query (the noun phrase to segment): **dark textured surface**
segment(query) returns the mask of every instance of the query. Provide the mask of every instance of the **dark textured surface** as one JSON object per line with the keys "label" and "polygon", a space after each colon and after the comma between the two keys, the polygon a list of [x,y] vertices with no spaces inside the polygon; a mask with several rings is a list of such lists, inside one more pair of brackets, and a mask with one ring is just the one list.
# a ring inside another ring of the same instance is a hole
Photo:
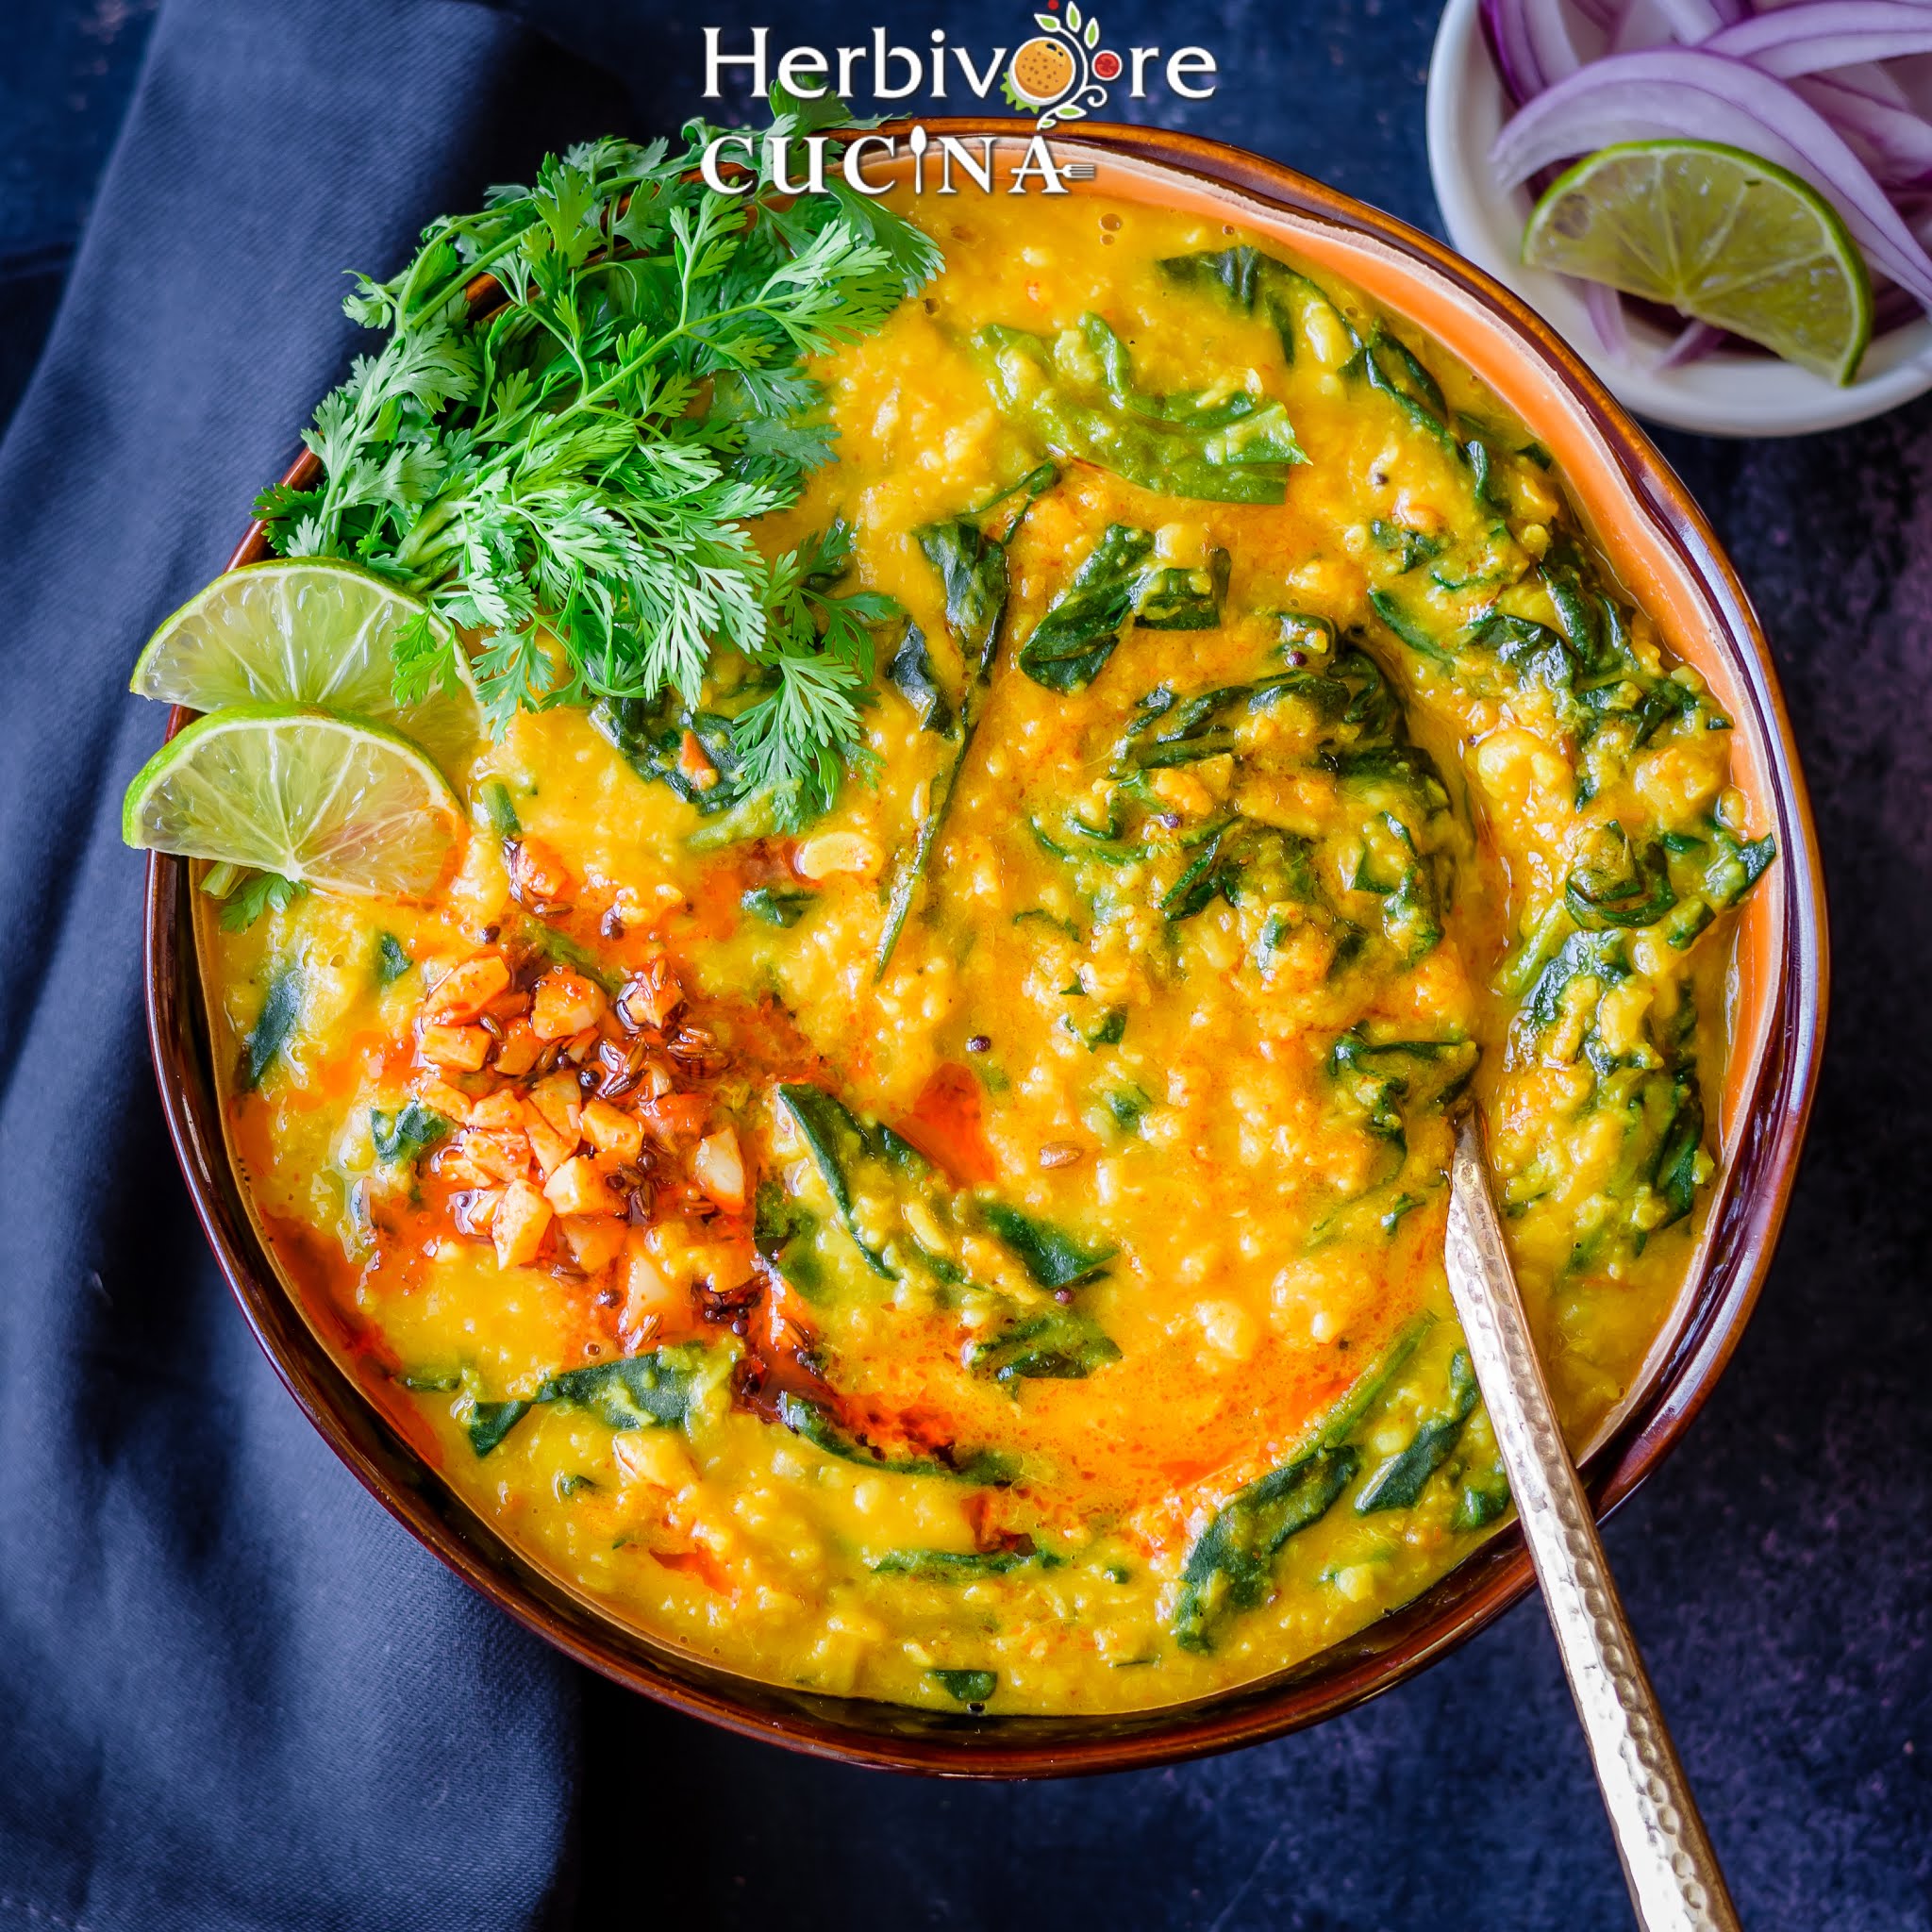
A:
{"label": "dark textured surface", "polygon": [[[1765,1299],[1724,1384],[1679,1452],[1612,1525],[1610,1551],[1747,1925],[1894,1932],[1932,1926],[1932,1442],[1926,1156],[1932,1145],[1923,977],[1932,938],[1932,402],[1872,425],[1787,443],[1724,444],[1671,436],[1665,445],[1727,541],[1771,631],[1811,782],[1829,874],[1837,969],[1827,1064],[1805,1171]],[[581,1924],[675,1916],[693,1925],[1033,1927],[1345,1928],[1600,1928],[1628,1924],[1621,1883],[1549,1639],[1533,1602],[1424,1678],[1353,1716],[1273,1746],[1169,1772],[1039,1787],[953,1787],[840,1771],[722,1738],[584,1679]],[[1227,72],[1211,104],[1149,103],[1162,121],[1252,145],[1428,225],[1421,92],[1435,8],[1332,1],[1289,8],[1224,1],[1189,13],[1102,7],[1108,41],[1204,42]],[[24,360],[92,188],[142,21],[109,6],[42,9],[0,85],[0,388]],[[546,11],[545,24],[630,84],[637,127],[670,125],[694,108],[701,69],[697,28],[609,0]],[[324,1466],[317,1536],[391,1542],[368,1504]],[[820,8],[760,11],[775,40],[827,40],[901,10]],[[59,106],[62,63],[111,17],[108,65],[78,104]],[[1016,37],[1020,24],[941,8],[913,17],[975,45]],[[192,1305],[212,1348],[249,1346],[210,1276]],[[237,1900],[233,1924],[388,1923],[263,1903],[256,1919]],[[0,1873],[0,1924],[42,1925],[61,1902],[14,1892]],[[242,1811],[213,1809],[198,1840],[217,1859],[251,1828]],[[250,423],[253,477],[284,444],[283,424]],[[41,262],[38,307],[7,279],[27,258]],[[539,1740],[505,1736],[510,1763],[545,1752]],[[387,1555],[401,1577],[431,1561],[399,1546]],[[749,16],[721,4],[701,14],[724,25]],[[149,1141],[107,1159],[160,1158]],[[102,1910],[91,1932],[138,1922]],[[480,1827],[452,1817],[452,1844]],[[280,1400],[258,1374],[250,1400]]]}

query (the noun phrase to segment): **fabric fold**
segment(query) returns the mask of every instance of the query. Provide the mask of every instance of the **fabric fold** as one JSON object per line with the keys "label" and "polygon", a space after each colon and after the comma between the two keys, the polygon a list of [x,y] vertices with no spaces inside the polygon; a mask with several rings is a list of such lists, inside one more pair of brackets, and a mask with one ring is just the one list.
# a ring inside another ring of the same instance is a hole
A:
{"label": "fabric fold", "polygon": [[397,263],[423,224],[558,141],[599,131],[609,101],[592,88],[576,125],[545,125],[534,107],[558,104],[557,58],[504,15],[446,0],[168,0],[45,353],[0,452],[5,703],[0,718],[0,1924],[47,1928],[500,1928],[543,1924],[566,1881],[576,1745],[575,1674],[423,1552],[332,1457],[262,1358],[196,1226],[158,1115],[142,1015],[139,938],[143,863],[119,842],[121,790],[159,741],[164,713],[125,692],[136,651],[156,622],[223,566],[258,490],[287,464],[296,431],[362,342],[340,310],[343,269]]}

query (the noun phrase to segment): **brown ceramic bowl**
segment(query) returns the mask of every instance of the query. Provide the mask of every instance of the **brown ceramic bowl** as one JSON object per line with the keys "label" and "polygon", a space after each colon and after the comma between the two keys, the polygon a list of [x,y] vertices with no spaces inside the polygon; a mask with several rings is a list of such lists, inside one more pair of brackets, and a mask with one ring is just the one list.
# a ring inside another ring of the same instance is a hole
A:
{"label": "brown ceramic bowl", "polygon": [[[1733,1053],[1718,1119],[1722,1160],[1696,1260],[1674,1320],[1585,1459],[1584,1477],[1600,1515],[1628,1496],[1690,1424],[1733,1351],[1763,1281],[1792,1183],[1820,1057],[1827,967],[1823,883],[1806,791],[1767,645],[1739,581],[1706,521],[1657,452],[1570,349],[1519,299],[1425,236],[1359,203],[1256,156],[1185,136],[1124,127],[1093,127],[1054,142],[1061,160],[1093,163],[1097,176],[1075,189],[1201,212],[1278,239],[1418,324],[1464,358],[1557,456],[1581,513],[1679,655],[1698,666],[1736,722],[1736,776],[1753,803],[1754,830],[1774,830],[1780,858],[1749,903],[1739,931]],[[254,1227],[225,1145],[195,959],[187,864],[165,856],[151,860],[146,908],[146,976],[151,1040],[171,1131],[203,1224],[247,1319],[290,1391],[346,1465],[426,1547],[509,1614],[580,1662],[675,1709],[808,1753],[861,1764],[977,1777],[1060,1774],[1147,1766],[1253,1743],[1326,1718],[1396,1685],[1474,1635],[1529,1590],[1532,1573],[1518,1529],[1509,1526],[1405,1608],[1289,1672],[1206,1701],[1128,1715],[975,1719],[770,1687],[707,1665],[624,1626],[525,1557],[460,1498],[373,1403],[276,1273]],[[1014,123],[928,122],[935,133],[1010,133]],[[264,554],[258,525],[234,555],[237,564]],[[289,475],[304,481],[313,466],[306,456]]]}

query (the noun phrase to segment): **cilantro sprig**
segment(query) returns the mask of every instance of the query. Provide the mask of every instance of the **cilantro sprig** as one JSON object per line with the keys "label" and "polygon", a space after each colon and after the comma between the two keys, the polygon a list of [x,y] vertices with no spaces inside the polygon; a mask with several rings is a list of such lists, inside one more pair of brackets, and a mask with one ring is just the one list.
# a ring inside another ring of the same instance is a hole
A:
{"label": "cilantro sprig", "polygon": [[[745,529],[749,520],[793,503],[833,439],[806,362],[874,329],[941,265],[924,234],[837,181],[827,195],[781,196],[766,174],[741,197],[708,189],[696,170],[715,128],[692,122],[678,147],[605,138],[544,158],[532,186],[492,189],[482,210],[432,223],[409,264],[387,282],[359,276],[346,311],[389,339],[324,401],[304,439],[322,467],[313,488],[270,490],[257,506],[281,555],[350,557],[422,595],[439,616],[483,638],[473,667],[487,715],[498,729],[519,707],[678,693],[692,704],[720,647],[741,652],[763,693],[738,715],[738,743],[754,780],[829,798],[859,750],[860,708],[873,676],[872,626],[893,613],[876,592],[833,593],[851,542],[841,526],[767,564]],[[456,675],[455,638],[425,618],[397,641],[399,696],[414,697]],[[778,93],[772,134],[807,132],[826,119]],[[507,298],[473,315],[464,290],[478,274],[493,276]]]}

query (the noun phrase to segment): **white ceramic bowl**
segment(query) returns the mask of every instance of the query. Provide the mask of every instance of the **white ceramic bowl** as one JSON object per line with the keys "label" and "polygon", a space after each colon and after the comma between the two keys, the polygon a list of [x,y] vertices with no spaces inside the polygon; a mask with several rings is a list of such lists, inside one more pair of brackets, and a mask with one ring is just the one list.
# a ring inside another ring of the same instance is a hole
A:
{"label": "white ceramic bowl", "polygon": [[1498,192],[1485,158],[1510,108],[1481,28],[1478,0],[1448,0],[1434,46],[1427,89],[1427,141],[1432,180],[1450,241],[1459,252],[1517,292],[1558,330],[1626,407],[1653,422],[1709,434],[1746,437],[1786,436],[1840,427],[1881,413],[1932,389],[1932,319],[1924,318],[1873,340],[1856,382],[1841,388],[1806,370],[1767,357],[1723,353],[1676,368],[1650,367],[1669,339],[1633,315],[1629,325],[1633,354],[1614,354],[1603,345],[1574,286],[1563,277],[1523,264],[1520,241],[1533,203],[1525,189]]}

